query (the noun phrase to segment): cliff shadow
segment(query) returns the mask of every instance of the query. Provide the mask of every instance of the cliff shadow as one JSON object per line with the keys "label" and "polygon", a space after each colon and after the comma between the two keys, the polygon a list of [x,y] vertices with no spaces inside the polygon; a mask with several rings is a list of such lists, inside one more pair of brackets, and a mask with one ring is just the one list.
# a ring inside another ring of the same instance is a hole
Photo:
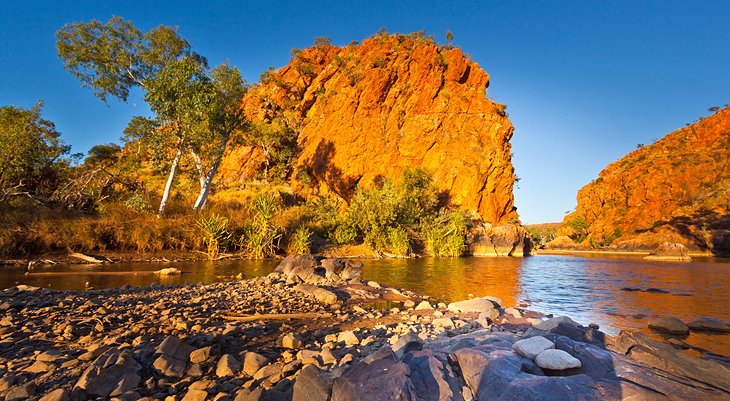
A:
{"label": "cliff shadow", "polygon": [[335,145],[330,140],[323,140],[318,144],[316,149],[311,158],[305,159],[302,163],[306,172],[317,182],[324,182],[329,189],[345,200],[351,199],[363,174],[355,176],[348,176],[339,168],[332,161],[336,153]]}
{"label": "cliff shadow", "polygon": [[715,256],[730,257],[730,214],[707,210],[701,210],[689,215],[674,216],[670,219],[658,221],[648,228],[637,230],[637,233],[641,233],[655,231],[663,227],[670,227],[689,240],[699,249],[709,249]]}

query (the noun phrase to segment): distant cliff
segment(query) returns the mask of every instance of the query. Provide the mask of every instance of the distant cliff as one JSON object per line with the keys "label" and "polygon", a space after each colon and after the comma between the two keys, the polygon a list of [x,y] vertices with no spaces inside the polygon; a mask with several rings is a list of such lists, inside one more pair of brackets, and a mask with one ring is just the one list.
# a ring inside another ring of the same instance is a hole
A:
{"label": "distant cliff", "polygon": [[[490,76],[459,49],[441,46],[417,34],[407,35],[377,35],[358,44],[338,47],[324,43],[296,52],[290,64],[265,76],[262,83],[251,89],[242,106],[251,120],[259,122],[281,117],[296,131],[299,151],[290,179],[295,191],[304,197],[328,192],[348,201],[358,187],[367,187],[384,177],[397,177],[407,167],[421,167],[431,172],[435,183],[449,198],[452,204],[466,210],[475,211],[488,223],[505,223],[517,218],[513,197],[514,169],[512,164],[510,139],[514,130],[502,106],[485,97]],[[262,150],[240,146],[231,149],[222,166],[221,181],[229,184],[246,181],[262,162]]]}
{"label": "distant cliff", "polygon": [[671,133],[655,143],[638,149],[606,167],[593,182],[578,191],[576,210],[565,218],[558,234],[568,235],[585,246],[606,246],[629,249],[652,248],[665,241],[681,243],[692,249],[723,255],[730,253],[730,108],[725,108],[700,121]]}

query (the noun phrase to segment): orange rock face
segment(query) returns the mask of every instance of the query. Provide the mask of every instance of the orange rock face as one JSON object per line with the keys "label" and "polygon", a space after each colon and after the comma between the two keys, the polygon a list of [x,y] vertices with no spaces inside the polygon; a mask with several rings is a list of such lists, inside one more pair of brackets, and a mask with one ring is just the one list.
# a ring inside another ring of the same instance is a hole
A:
{"label": "orange rock face", "polygon": [[[514,182],[510,140],[513,128],[501,105],[487,99],[485,92],[489,82],[489,75],[464,55],[460,49],[440,47],[430,40],[413,35],[381,35],[365,40],[362,44],[343,47],[320,45],[299,52],[290,64],[274,72],[248,94],[243,105],[246,114],[254,121],[264,121],[282,115],[297,132],[300,151],[291,182],[295,191],[301,195],[332,194],[348,201],[358,187],[369,187],[383,177],[398,177],[405,168],[420,167],[432,173],[436,185],[447,195],[454,206],[475,211],[487,222],[503,223],[517,218],[512,191]],[[257,153],[234,147],[223,164],[222,178],[229,183],[251,175],[246,166],[254,166],[250,159]]]}
{"label": "orange rock face", "polygon": [[561,235],[575,235],[583,220],[587,227],[583,232],[587,235],[582,245],[609,245],[620,248],[652,248],[664,242],[680,243],[693,250],[705,250],[720,255],[728,254],[730,248],[730,108],[725,108],[698,122],[669,134],[654,144],[640,148],[606,167],[596,180],[582,188],[577,195],[578,204],[575,212],[566,217],[560,230]]}

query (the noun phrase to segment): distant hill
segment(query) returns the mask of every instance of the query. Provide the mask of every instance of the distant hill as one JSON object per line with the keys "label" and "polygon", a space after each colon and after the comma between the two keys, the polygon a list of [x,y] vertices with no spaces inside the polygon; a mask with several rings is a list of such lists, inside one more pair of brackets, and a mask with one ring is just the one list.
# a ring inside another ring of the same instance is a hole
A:
{"label": "distant hill", "polygon": [[595,180],[581,189],[577,196],[578,203],[574,212],[566,216],[558,234],[570,236],[581,247],[597,247],[608,246],[621,249],[649,249],[665,241],[680,243],[695,251],[709,251],[716,255],[729,255],[730,248],[730,108],[726,107],[701,120],[669,134],[653,144],[641,147],[606,167]]}

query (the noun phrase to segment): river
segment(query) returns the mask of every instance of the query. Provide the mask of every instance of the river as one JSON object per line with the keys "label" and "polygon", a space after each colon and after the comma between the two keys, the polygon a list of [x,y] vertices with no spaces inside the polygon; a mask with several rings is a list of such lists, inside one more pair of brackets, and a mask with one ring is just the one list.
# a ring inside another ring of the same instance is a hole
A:
{"label": "river", "polygon": [[[529,309],[557,315],[566,315],[583,324],[596,323],[613,336],[623,329],[647,332],[646,323],[650,318],[658,316],[674,316],[686,322],[705,316],[730,321],[730,260],[698,258],[688,263],[646,261],[634,256],[562,256],[542,255],[527,258],[431,258],[392,260],[365,260],[364,278],[387,285],[416,291],[444,301],[465,299],[471,294],[478,296],[492,295],[501,298],[506,305],[526,305]],[[274,269],[276,261],[222,261],[218,262],[187,262],[170,264],[122,263],[101,266],[63,265],[35,268],[34,273],[75,272],[71,275],[24,275],[24,268],[6,267],[0,269],[0,289],[22,284],[59,289],[107,288],[125,285],[142,286],[154,283],[179,284],[186,282],[210,282],[228,279],[239,274],[246,278],[264,275]],[[730,357],[730,334],[692,333],[685,341],[692,345]],[[182,276],[163,278],[148,273],[153,270],[173,266],[183,271]],[[133,271],[139,274],[113,274]]]}

